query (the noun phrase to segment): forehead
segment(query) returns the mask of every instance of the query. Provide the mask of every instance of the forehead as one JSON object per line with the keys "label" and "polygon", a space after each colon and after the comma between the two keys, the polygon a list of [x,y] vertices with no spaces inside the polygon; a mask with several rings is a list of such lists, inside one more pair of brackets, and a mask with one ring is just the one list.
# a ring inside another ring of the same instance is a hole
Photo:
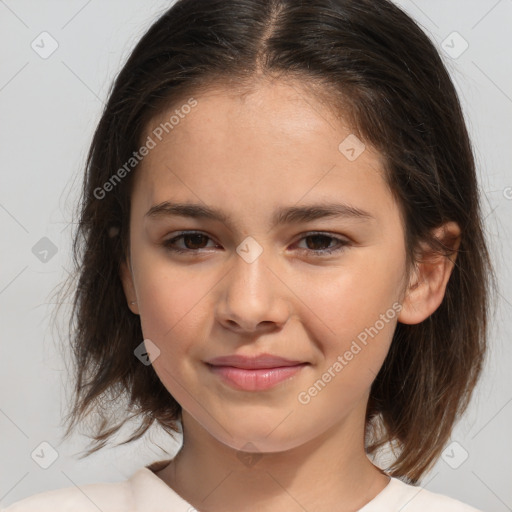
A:
{"label": "forehead", "polygon": [[261,80],[257,85],[253,85],[248,91],[246,87],[212,87],[194,98],[198,105],[179,116],[181,110],[185,111],[186,100],[179,101],[156,117],[147,125],[146,132],[150,134],[153,127],[163,127],[172,117],[175,124],[169,132],[162,135],[170,145],[178,146],[190,143],[199,143],[211,152],[216,148],[226,156],[226,148],[231,150],[230,154],[235,155],[250,154],[255,150],[263,157],[257,146],[265,142],[269,149],[277,147],[283,150],[287,158],[292,158],[291,152],[285,150],[291,146],[297,152],[297,145],[305,143],[319,137],[326,140],[316,153],[313,146],[307,147],[308,153],[314,154],[324,150],[328,144],[336,151],[341,133],[351,133],[350,127],[346,123],[344,118],[335,112],[333,108],[328,109],[318,96],[312,95],[312,90],[299,82]]}
{"label": "forehead", "polygon": [[[336,115],[299,84],[275,81],[270,83],[263,83],[248,93],[232,89],[214,89],[193,97],[197,103],[192,109],[184,107],[179,103],[163,112],[148,124],[145,136],[152,135],[158,127],[167,127],[160,141],[155,138],[156,145],[143,160],[137,170],[135,193],[146,211],[157,203],[168,200],[201,202],[226,208],[237,205],[245,208],[297,203],[312,200],[343,201],[348,204],[361,203],[368,207],[370,202],[391,207],[391,197],[384,179],[381,155],[358,139],[342,117]],[[169,121],[174,114],[172,130]]]}

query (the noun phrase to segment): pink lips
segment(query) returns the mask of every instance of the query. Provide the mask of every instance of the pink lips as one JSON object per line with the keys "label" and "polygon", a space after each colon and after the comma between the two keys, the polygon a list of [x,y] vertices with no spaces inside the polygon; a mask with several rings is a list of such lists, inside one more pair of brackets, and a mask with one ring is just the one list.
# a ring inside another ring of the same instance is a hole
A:
{"label": "pink lips", "polygon": [[305,366],[310,363],[299,361],[294,361],[275,356],[268,354],[263,354],[256,357],[234,356],[228,356],[218,357],[207,361],[208,368],[215,374],[220,376],[224,381],[237,389],[249,391],[257,391],[269,389],[281,382],[292,377],[296,374]]}

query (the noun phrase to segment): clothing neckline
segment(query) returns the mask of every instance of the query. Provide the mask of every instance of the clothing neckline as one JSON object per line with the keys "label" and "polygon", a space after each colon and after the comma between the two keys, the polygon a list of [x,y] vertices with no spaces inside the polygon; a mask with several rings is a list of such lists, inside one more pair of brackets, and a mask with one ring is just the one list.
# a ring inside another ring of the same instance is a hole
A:
{"label": "clothing neckline", "polygon": [[[155,489],[162,495],[162,499],[170,499],[171,497],[181,505],[191,507],[193,506],[188,502],[171,487],[155,474],[169,464],[172,460],[164,460],[158,461],[139,469],[132,477],[131,480],[135,480],[144,479],[154,485]],[[389,480],[385,487],[371,500],[356,512],[371,512],[378,509],[379,505],[386,505],[389,501],[390,496],[392,496],[398,488],[409,487],[406,483],[397,478],[387,475]]]}

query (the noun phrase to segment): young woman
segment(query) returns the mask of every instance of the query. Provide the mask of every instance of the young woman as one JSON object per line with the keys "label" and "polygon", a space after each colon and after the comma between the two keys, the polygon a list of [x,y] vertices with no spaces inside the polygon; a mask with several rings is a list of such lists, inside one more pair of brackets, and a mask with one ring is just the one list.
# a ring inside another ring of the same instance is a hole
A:
{"label": "young woman", "polygon": [[[9,512],[52,510],[258,512],[476,511],[471,506],[416,486],[439,457],[478,380],[485,351],[490,285],[493,275],[483,230],[474,160],[458,98],[445,67],[431,41],[406,14],[388,0],[178,0],[143,36],[115,81],[89,153],[75,243],[77,274],[72,340],[76,366],[75,398],[69,417],[68,434],[84,419],[96,414],[93,454],[121,428],[129,412],[142,423],[129,441],[139,438],[155,421],[171,435],[183,433],[183,445],[176,456],[140,469],[126,482],[71,487],[34,495],[7,508]],[[394,459],[388,467],[378,467],[374,457],[389,446]],[[124,417],[110,409],[113,398],[128,398]]]}

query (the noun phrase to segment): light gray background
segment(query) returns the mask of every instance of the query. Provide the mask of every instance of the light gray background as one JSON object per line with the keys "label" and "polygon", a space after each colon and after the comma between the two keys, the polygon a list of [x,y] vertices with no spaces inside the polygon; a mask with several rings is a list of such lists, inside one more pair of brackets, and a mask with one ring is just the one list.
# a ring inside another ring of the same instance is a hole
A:
{"label": "light gray background", "polygon": [[[111,82],[134,45],[158,15],[171,5],[170,1],[116,0],[80,0],[58,1],[0,0],[0,45],[3,53],[0,69],[0,229],[2,233],[0,271],[1,356],[0,361],[0,505],[5,506],[34,493],[67,486],[124,480],[143,465],[166,456],[152,443],[152,439],[173,450],[177,447],[158,431],[128,447],[106,449],[80,462],[74,455],[86,445],[83,436],[76,435],[71,441],[60,445],[63,388],[66,384],[66,368],[58,353],[54,332],[50,330],[50,294],[70,268],[71,212],[79,190],[86,152]],[[468,413],[454,431],[450,448],[420,484],[435,492],[446,494],[486,511],[512,511],[512,409],[511,292],[510,257],[512,234],[512,128],[511,46],[512,0],[399,0],[399,4],[419,22],[440,48],[460,92],[475,147],[481,182],[485,195],[483,206],[499,278],[500,292],[497,314],[493,321],[490,356]],[[31,43],[44,31],[48,31],[60,46],[45,60],[31,48]],[[58,457],[48,469],[42,469],[30,456],[43,441],[55,447]],[[57,247],[57,253],[43,263],[31,250],[45,236]],[[452,58],[443,51],[443,41],[458,54],[465,43],[451,34],[456,30],[469,45],[462,55]],[[466,451],[469,456],[456,470],[449,466],[462,461]]]}

